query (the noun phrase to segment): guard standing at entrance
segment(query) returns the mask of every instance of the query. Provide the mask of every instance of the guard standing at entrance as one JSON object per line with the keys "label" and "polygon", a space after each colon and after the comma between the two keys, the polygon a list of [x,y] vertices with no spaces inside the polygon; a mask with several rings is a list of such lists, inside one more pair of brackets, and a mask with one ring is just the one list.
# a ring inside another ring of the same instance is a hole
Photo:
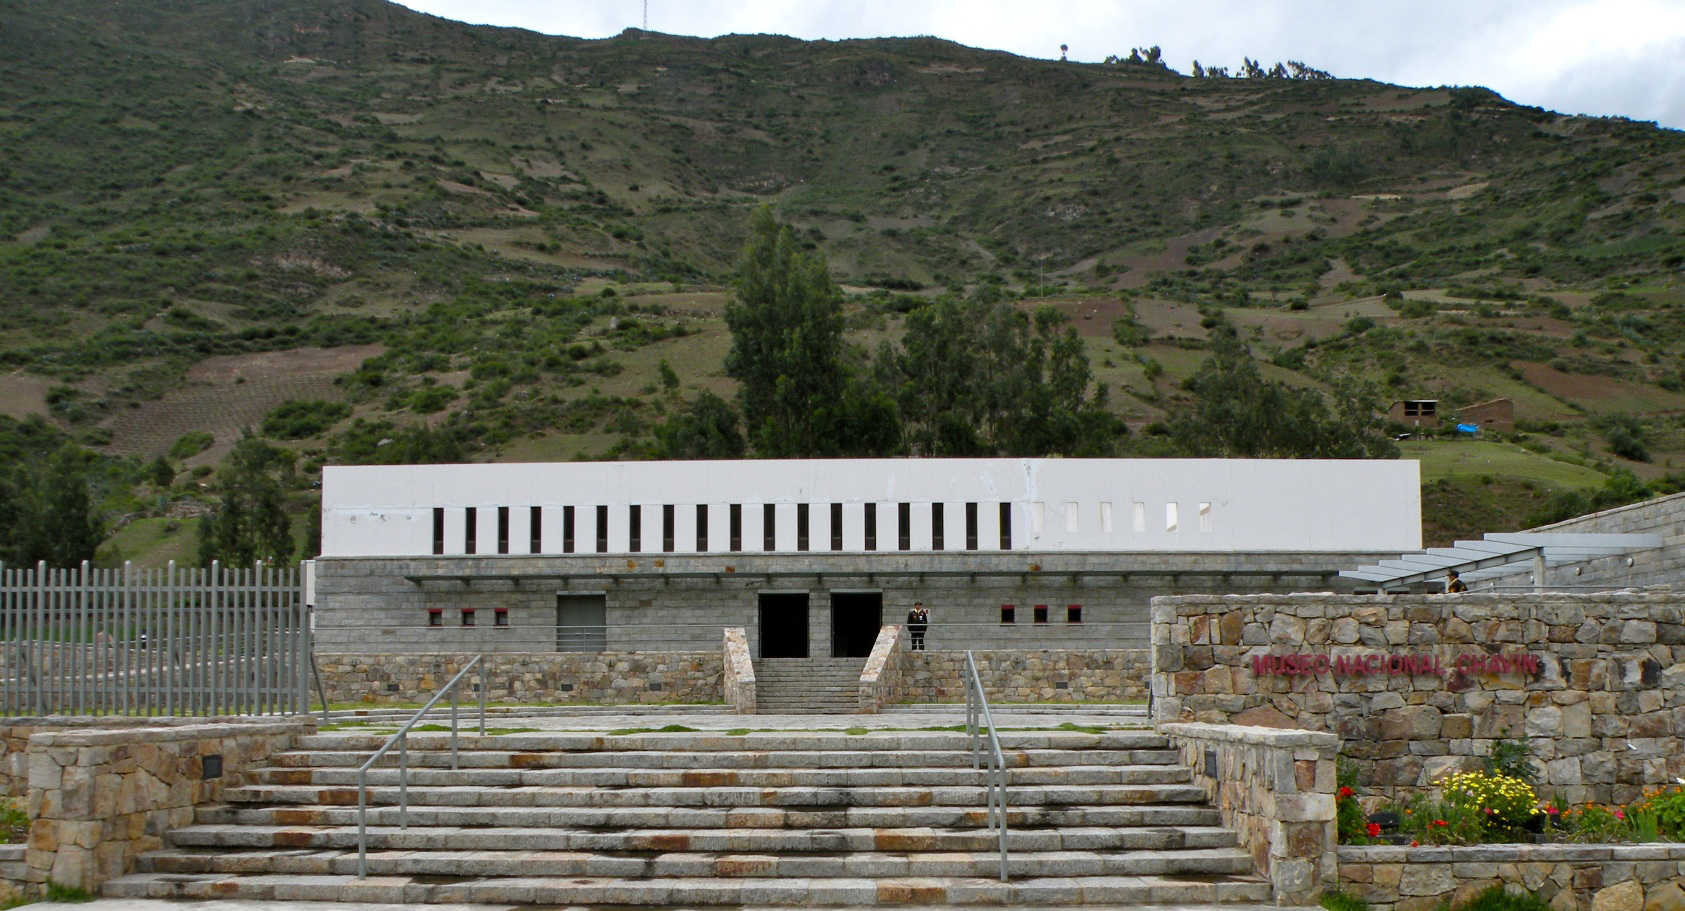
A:
{"label": "guard standing at entrance", "polygon": [[908,628],[911,638],[911,650],[925,651],[925,636],[929,621],[928,611],[924,607],[922,601],[916,601],[909,613],[907,619]]}

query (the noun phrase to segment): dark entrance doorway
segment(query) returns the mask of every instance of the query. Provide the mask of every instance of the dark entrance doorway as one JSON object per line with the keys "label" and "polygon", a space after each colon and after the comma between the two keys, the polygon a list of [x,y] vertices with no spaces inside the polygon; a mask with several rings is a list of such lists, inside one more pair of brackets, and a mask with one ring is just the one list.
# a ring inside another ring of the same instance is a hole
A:
{"label": "dark entrance doorway", "polygon": [[868,657],[882,625],[882,607],[883,597],[881,592],[834,592],[831,596],[832,657]]}
{"label": "dark entrance doorway", "polygon": [[557,652],[600,652],[606,650],[606,594],[558,594],[556,619],[557,635]]}
{"label": "dark entrance doorway", "polygon": [[808,620],[809,598],[808,593],[759,593],[760,658],[808,658],[809,625]]}

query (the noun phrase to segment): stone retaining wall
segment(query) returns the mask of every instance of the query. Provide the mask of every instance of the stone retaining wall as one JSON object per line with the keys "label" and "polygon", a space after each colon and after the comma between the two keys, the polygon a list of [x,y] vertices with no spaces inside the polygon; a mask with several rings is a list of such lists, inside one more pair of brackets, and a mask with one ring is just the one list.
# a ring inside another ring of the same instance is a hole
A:
{"label": "stone retaining wall", "polygon": [[1429,846],[1343,846],[1338,849],[1341,889],[1368,904],[1373,911],[1429,911],[1448,898],[1455,907],[1494,885],[1517,886],[1534,892],[1557,908],[1597,911],[1677,911],[1685,906],[1685,844],[1601,845],[1537,845]]}
{"label": "stone retaining wall", "polygon": [[1192,770],[1194,782],[1204,788],[1210,801],[1221,810],[1224,825],[1236,830],[1242,845],[1252,854],[1257,870],[1271,879],[1278,904],[1290,905],[1314,904],[1318,895],[1337,882],[1335,807],[1336,763],[1340,741],[1331,734],[1230,725],[1167,723],[1158,727],[1178,747],[1183,765]]}
{"label": "stone retaining wall", "polygon": [[[990,702],[1011,703],[1143,702],[1147,700],[1151,652],[1145,649],[1078,648],[1074,649],[973,650]],[[903,650],[902,700],[913,702],[964,701],[965,651],[942,650],[912,652]]]}
{"label": "stone retaining wall", "polygon": [[31,821],[23,888],[35,893],[48,881],[93,892],[105,881],[125,874],[140,853],[160,848],[165,831],[193,822],[195,806],[220,800],[223,788],[247,783],[248,770],[262,764],[273,753],[289,748],[296,737],[316,730],[311,720],[237,719],[217,722],[38,733],[28,738],[28,810]]}
{"label": "stone retaining wall", "polygon": [[888,625],[881,628],[872,650],[861,673],[859,700],[859,712],[863,714],[875,714],[884,707],[902,701],[905,687],[906,650],[901,647],[902,626]]}
{"label": "stone retaining wall", "polygon": [[[526,704],[650,704],[723,702],[723,652],[717,648],[709,652],[559,652],[485,655],[487,703]],[[329,703],[390,703],[415,704],[427,701],[474,657],[456,654],[327,654],[317,656]]]}
{"label": "stone retaining wall", "polygon": [[1157,720],[1252,724],[1332,732],[1344,740],[1346,755],[1360,761],[1363,783],[1392,798],[1427,788],[1449,773],[1479,767],[1497,739],[1529,737],[1541,771],[1540,790],[1571,803],[1630,803],[1647,787],[1685,777],[1685,593],[1651,589],[1642,592],[1353,596],[1323,594],[1168,597],[1154,600],[1154,684]]}

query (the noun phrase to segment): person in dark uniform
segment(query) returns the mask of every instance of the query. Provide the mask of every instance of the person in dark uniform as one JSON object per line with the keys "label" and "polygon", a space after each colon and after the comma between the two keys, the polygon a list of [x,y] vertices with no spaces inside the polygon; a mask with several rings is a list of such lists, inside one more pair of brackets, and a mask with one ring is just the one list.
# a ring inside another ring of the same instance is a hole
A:
{"label": "person in dark uniform", "polygon": [[1445,587],[1446,593],[1459,593],[1468,591],[1468,587],[1460,578],[1459,573],[1455,570],[1448,570]]}
{"label": "person in dark uniform", "polygon": [[907,625],[911,638],[911,650],[925,651],[925,635],[928,627],[929,619],[928,611],[924,608],[922,601],[916,601],[907,616]]}

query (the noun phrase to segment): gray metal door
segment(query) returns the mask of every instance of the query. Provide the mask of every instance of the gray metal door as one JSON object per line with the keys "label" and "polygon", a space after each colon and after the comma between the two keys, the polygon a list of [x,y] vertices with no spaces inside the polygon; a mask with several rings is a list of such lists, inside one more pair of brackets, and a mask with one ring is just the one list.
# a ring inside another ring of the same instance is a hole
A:
{"label": "gray metal door", "polygon": [[606,650],[606,594],[558,594],[557,599],[557,652],[600,652]]}

